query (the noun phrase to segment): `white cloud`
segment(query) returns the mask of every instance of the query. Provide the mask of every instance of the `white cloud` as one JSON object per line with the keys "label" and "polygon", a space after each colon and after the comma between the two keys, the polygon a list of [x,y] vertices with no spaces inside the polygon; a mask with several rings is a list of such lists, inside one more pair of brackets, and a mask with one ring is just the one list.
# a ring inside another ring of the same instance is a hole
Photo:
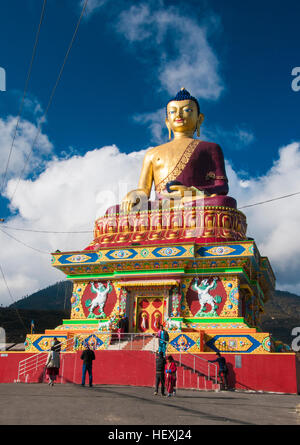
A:
{"label": "white cloud", "polygon": [[[104,4],[108,2],[110,0],[88,0],[85,11],[85,15],[86,17],[90,17],[92,15],[101,8]],[[79,3],[80,9],[82,9],[86,0],[80,0],[80,5]]]}
{"label": "white cloud", "polygon": [[[206,19],[206,24],[202,25],[182,11],[179,7],[164,7],[163,2],[143,2],[138,5],[134,5],[120,13],[116,31],[129,42],[136,54],[149,64],[149,75],[154,77],[154,89],[159,90],[164,90],[173,98],[183,85],[191,94],[199,99],[218,100],[224,88],[219,72],[219,62],[208,40],[207,22],[210,21],[212,33],[219,29],[218,18],[212,15]],[[165,126],[165,112],[163,108],[149,113],[138,114],[133,117],[136,122],[142,124],[147,124],[152,136],[152,142],[161,143],[168,138]],[[246,140],[248,135],[240,133],[237,138]]]}
{"label": "white cloud", "polygon": [[255,139],[254,133],[249,129],[244,126],[237,126],[233,129],[228,130],[223,128],[219,126],[214,126],[210,127],[205,125],[205,122],[202,128],[201,126],[201,138],[205,140],[212,141],[217,141],[221,146],[226,144],[228,146],[233,150],[237,150],[242,149],[246,147],[252,143]]}
{"label": "white cloud", "polygon": [[[300,196],[296,196],[279,200],[261,205],[242,209],[247,216],[248,228],[248,235],[254,238],[262,255],[269,257],[272,266],[276,274],[278,288],[300,293],[300,279],[299,275],[300,263],[300,236],[299,232],[300,210],[299,202]],[[241,181],[231,166],[227,165],[230,188],[230,195],[237,199],[239,207],[272,199],[300,191],[300,143],[295,142],[279,149],[279,158],[265,175],[258,178]]]}
{"label": "white cloud", "polygon": [[[127,191],[136,188],[145,150],[128,154],[121,153],[115,145],[89,151],[83,156],[75,155],[68,159],[55,159],[47,163],[46,170],[33,180],[22,180],[12,204],[18,211],[18,215],[11,218],[4,224],[15,227],[60,231],[75,231],[92,230],[96,217],[102,215],[108,207],[120,201]],[[300,280],[299,276],[300,260],[300,238],[299,231],[300,209],[298,202],[300,198],[296,196],[243,210],[248,219],[248,236],[254,237],[262,255],[268,257],[277,276],[278,288],[300,293]],[[294,192],[300,191],[300,143],[294,143],[280,149],[279,158],[265,175],[258,178],[250,178],[246,181],[237,174],[227,161],[227,170],[230,187],[230,195],[236,198],[239,207],[273,198]],[[36,252],[13,240],[0,231],[0,261],[13,296],[15,300],[36,290],[63,279],[64,275],[50,266],[50,254]],[[55,234],[9,231],[5,229],[10,234],[25,243],[44,252],[59,250],[64,251],[81,250],[89,244],[93,237],[93,233],[73,234]],[[7,304],[11,303],[3,282],[0,279],[0,303]],[[15,185],[13,178],[8,185],[6,193],[8,198]]]}
{"label": "white cloud", "polygon": [[24,92],[17,89],[13,89],[7,92],[7,97],[10,103],[11,101],[14,108],[17,109],[22,108],[22,113],[21,113],[23,117],[37,121],[40,119],[44,112],[42,105],[37,97],[32,93],[27,91],[23,101]]}
{"label": "white cloud", "polygon": [[[63,274],[51,267],[49,252],[59,249],[63,251],[83,249],[93,240],[93,227],[96,217],[102,215],[109,206],[119,202],[129,190],[136,188],[143,157],[144,151],[127,154],[120,153],[116,146],[108,146],[100,149],[91,150],[83,156],[74,156],[68,159],[54,159],[47,163],[45,170],[36,179],[22,180],[11,204],[18,212],[17,216],[12,217],[6,221],[5,225],[19,228],[56,231],[83,231],[90,230],[92,233],[78,234],[55,234],[24,232],[9,230],[2,226],[5,231],[22,242],[45,253],[39,253],[17,242],[0,231],[0,260],[14,299],[16,300],[27,294],[64,278]],[[0,278],[0,303],[7,304],[11,303],[4,284]],[[8,199],[15,188],[16,179],[10,179],[6,191],[6,195]]]}
{"label": "white cloud", "polygon": [[160,144],[167,141],[167,128],[165,124],[165,120],[166,114],[165,107],[154,112],[144,113],[137,114],[133,116],[133,120],[138,123],[143,125],[147,125],[147,128],[150,132],[152,136],[151,141],[155,143]]}
{"label": "white cloud", "polygon": [[[33,142],[37,133],[37,126],[26,120],[21,120],[18,126],[18,130],[14,142],[12,150],[7,174],[7,178],[21,174],[26,160],[31,150]],[[1,177],[1,183],[7,163],[10,150],[17,123],[17,118],[10,116],[5,119],[0,119],[0,165],[2,166]],[[53,150],[53,146],[46,135],[41,132],[34,147],[33,146],[32,154],[29,159],[25,174],[34,170],[39,172],[43,168],[45,159],[49,158]]]}
{"label": "white cloud", "polygon": [[[226,146],[230,146],[231,149],[239,150],[244,148],[251,144],[255,139],[254,133],[249,129],[244,126],[237,126],[232,130],[228,130],[218,126],[210,127],[206,126],[204,121],[204,125],[201,128],[201,139],[209,141],[214,141],[218,143],[222,146],[226,144]],[[133,120],[137,123],[146,126],[148,131],[151,133],[151,142],[158,144],[166,143],[168,139],[168,132],[165,124],[166,112],[166,108],[161,108],[156,111],[137,114],[133,115]]]}
{"label": "white cloud", "polygon": [[[185,15],[179,8],[171,7],[158,8],[156,4],[142,3],[137,6],[135,5],[121,13],[116,30],[133,45],[140,44],[137,48],[137,54],[141,54],[145,58],[149,49],[149,64],[151,56],[151,66],[160,83],[160,87],[171,95],[175,95],[179,89],[183,86],[198,98],[202,98],[210,100],[217,100],[223,89],[223,83],[219,74],[219,62],[208,40],[207,29],[189,16]],[[152,57],[155,52],[156,56]]]}
{"label": "white cloud", "polygon": [[43,114],[44,112],[40,103],[37,98],[32,97],[28,96],[24,99],[24,106],[25,110],[30,112],[31,113],[35,116],[39,116]]}

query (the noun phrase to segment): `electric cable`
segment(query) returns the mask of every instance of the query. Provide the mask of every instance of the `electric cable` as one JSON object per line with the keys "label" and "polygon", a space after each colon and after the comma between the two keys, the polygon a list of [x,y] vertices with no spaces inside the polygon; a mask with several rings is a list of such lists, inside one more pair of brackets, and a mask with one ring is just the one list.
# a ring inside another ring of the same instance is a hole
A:
{"label": "electric cable", "polygon": [[18,114],[16,126],[14,132],[12,141],[7,161],[5,170],[3,175],[3,179],[1,187],[1,195],[4,188],[9,166],[10,161],[18,129],[23,109],[24,103],[28,88],[29,82],[31,75],[33,64],[35,57],[38,43],[40,34],[41,27],[45,13],[45,11],[47,0],[44,0],[40,17],[40,19],[37,31],[34,45],[28,71],[22,98]]}
{"label": "electric cable", "polygon": [[296,192],[291,194],[281,196],[279,197],[267,200],[256,203],[243,206],[238,208],[238,210],[255,206],[271,202],[282,199],[293,196],[300,194],[300,192]]}
{"label": "electric cable", "polygon": [[[2,268],[0,264],[0,268],[3,280],[5,284],[9,295],[12,301],[14,305],[16,303],[13,298],[10,290],[8,285]],[[14,309],[15,309],[19,319],[25,330],[25,333],[27,333],[27,328],[21,316],[20,315],[18,310],[17,307],[14,307]]]}
{"label": "electric cable", "polygon": [[89,233],[93,233],[93,230],[79,231],[54,231],[44,230],[32,229],[18,228],[5,225],[1,225],[1,227],[3,227],[9,230],[24,231],[24,232],[39,233],[58,234],[77,234],[79,233],[84,234]]}
{"label": "electric cable", "polygon": [[76,35],[87,5],[88,1],[89,0],[85,0],[79,19],[76,25],[75,30],[71,39],[69,46],[65,55],[64,59],[54,86],[51,92],[49,100],[46,108],[44,113],[42,117],[39,121],[36,134],[28,154],[25,160],[23,168],[19,177],[14,191],[12,195],[9,199],[12,201],[14,197],[20,183],[22,177],[25,171],[33,151],[33,149],[39,136],[41,132],[42,124],[45,120],[54,97],[57,87],[62,76],[63,71],[74,42]]}
{"label": "electric cable", "polygon": [[[49,230],[33,229],[29,229],[13,227],[6,225],[1,224],[3,225],[0,226],[10,230],[22,231],[26,232],[39,233],[60,234],[80,234],[93,233],[93,230],[73,231],[59,231]],[[239,207],[238,210],[264,204],[267,203],[298,195],[300,194],[300,192],[296,192],[294,193],[267,200],[251,204]]]}
{"label": "electric cable", "polygon": [[7,232],[0,228],[0,231],[7,235],[7,236],[11,238],[17,242],[25,246],[26,247],[38,252],[41,253],[49,255],[51,253],[49,252],[43,251],[39,249],[33,247],[27,244],[16,238],[10,234],[7,233]]}

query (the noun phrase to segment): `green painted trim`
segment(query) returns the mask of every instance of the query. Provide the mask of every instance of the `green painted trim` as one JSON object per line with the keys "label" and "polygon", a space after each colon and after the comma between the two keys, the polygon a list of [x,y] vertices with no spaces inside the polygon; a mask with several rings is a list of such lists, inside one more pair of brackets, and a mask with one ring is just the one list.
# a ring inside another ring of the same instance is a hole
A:
{"label": "green painted trim", "polygon": [[245,321],[244,322],[249,329],[256,329],[256,326],[252,326],[248,323]]}
{"label": "green painted trim", "polygon": [[153,274],[157,274],[176,273],[185,273],[185,270],[183,269],[175,269],[177,270],[171,269],[166,269],[162,270],[143,270],[129,271],[125,271],[121,273],[115,272],[113,273],[119,276],[120,275],[131,275],[148,273]]}
{"label": "green painted trim", "polygon": [[245,274],[245,272],[243,268],[229,268],[231,269],[225,268],[209,268],[207,269],[188,269],[184,272],[187,274],[200,274],[225,273],[240,273]]}
{"label": "green painted trim", "polygon": [[263,292],[259,283],[257,280],[250,280],[250,283],[257,286],[259,289],[259,290],[264,297],[264,292]]}
{"label": "green painted trim", "polygon": [[240,322],[246,324],[244,320],[244,318],[238,318],[240,317],[234,318],[217,317],[211,318],[206,318],[202,317],[204,318],[172,318],[172,320],[181,320],[184,322],[206,323],[210,323],[212,322],[217,323],[215,322],[223,323]]}
{"label": "green painted trim", "polygon": [[72,325],[85,324],[89,324],[93,325],[95,324],[99,324],[99,320],[97,319],[89,319],[91,320],[85,319],[78,319],[74,320],[70,319],[71,320],[63,320],[63,325],[68,324]]}
{"label": "green painted trim", "polygon": [[251,282],[249,277],[245,271],[244,272],[244,276],[246,279],[249,286],[251,287]]}
{"label": "green painted trim", "polygon": [[186,270],[182,269],[176,269],[178,270],[170,269],[165,269],[161,270],[144,270],[128,271],[120,272],[116,271],[112,274],[93,274],[71,275],[67,275],[67,279],[79,279],[100,278],[117,278],[125,276],[140,275],[163,275],[172,273],[173,274],[184,274]]}
{"label": "green painted trim", "polygon": [[[210,322],[217,323],[215,322],[224,323],[238,322],[246,324],[250,329],[251,327],[245,322],[243,317],[229,318],[224,317],[206,318],[195,318],[173,317],[170,319],[177,321],[189,322],[202,323],[212,323]],[[63,320],[63,325],[88,325],[88,324],[92,325],[99,324],[99,322],[104,322],[108,320],[108,318],[106,319],[77,319]]]}
{"label": "green painted trim", "polygon": [[116,271],[112,274],[93,274],[71,275],[67,275],[67,279],[78,279],[101,278],[117,278],[125,276],[140,275],[146,275],[144,274],[153,275],[178,274],[215,274],[219,273],[230,274],[235,273],[242,274],[246,277],[247,281],[249,281],[248,277],[243,268],[230,268],[232,269],[224,268],[211,268],[207,269],[187,269],[189,270],[181,269],[174,269],[152,270],[141,270],[118,272]]}

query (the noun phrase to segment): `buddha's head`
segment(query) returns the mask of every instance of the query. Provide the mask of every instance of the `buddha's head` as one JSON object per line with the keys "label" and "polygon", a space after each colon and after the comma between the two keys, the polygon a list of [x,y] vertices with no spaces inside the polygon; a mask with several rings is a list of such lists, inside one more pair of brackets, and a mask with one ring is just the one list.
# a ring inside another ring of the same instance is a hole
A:
{"label": "buddha's head", "polygon": [[195,131],[197,131],[197,135],[200,136],[200,127],[204,119],[204,115],[200,111],[199,103],[196,98],[192,97],[188,91],[182,88],[173,99],[170,100],[167,105],[167,110],[166,124],[169,131],[169,138],[171,138],[171,131],[173,131],[175,137],[178,136],[187,136],[192,137]]}

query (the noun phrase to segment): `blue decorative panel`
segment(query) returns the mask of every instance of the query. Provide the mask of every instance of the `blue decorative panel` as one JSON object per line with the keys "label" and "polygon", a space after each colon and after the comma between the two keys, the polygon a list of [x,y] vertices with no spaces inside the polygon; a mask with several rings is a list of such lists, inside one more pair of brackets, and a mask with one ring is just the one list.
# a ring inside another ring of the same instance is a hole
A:
{"label": "blue decorative panel", "polygon": [[170,343],[176,350],[181,351],[186,351],[190,349],[191,347],[195,345],[195,341],[186,335],[184,334],[179,334],[178,336],[173,339]]}
{"label": "blue decorative panel", "polygon": [[[256,349],[261,346],[260,342],[250,335],[230,335],[219,334],[221,335],[217,335],[211,339],[205,344],[214,351],[216,352],[239,353],[251,353]],[[237,339],[234,346],[230,349],[225,349],[219,350],[215,345],[216,341],[220,339],[226,338],[231,338],[229,339],[235,338]],[[245,348],[239,349],[238,347],[242,339],[248,340],[249,346],[246,350]]]}
{"label": "blue decorative panel", "polygon": [[163,247],[155,248],[152,252],[152,254],[156,257],[161,257],[165,258],[181,256],[182,255],[187,251],[184,247],[180,246],[176,246],[174,247]]}
{"label": "blue decorative panel", "polygon": [[93,263],[97,261],[99,257],[97,253],[86,253],[82,254],[72,254],[74,255],[65,254],[58,258],[58,262],[62,264],[76,264]]}
{"label": "blue decorative panel", "polygon": [[60,342],[64,342],[68,339],[66,338],[68,337],[64,336],[55,335],[51,336],[45,335],[37,338],[32,344],[37,350],[43,352],[47,351],[51,349],[51,343],[55,336]]}
{"label": "blue decorative panel", "polygon": [[84,345],[88,345],[87,344],[92,347],[96,347],[97,348],[102,346],[104,342],[98,337],[96,335],[92,334],[83,341]]}
{"label": "blue decorative panel", "polygon": [[229,256],[238,256],[242,254],[246,249],[243,245],[234,244],[234,245],[211,246],[203,246],[195,252],[200,256],[203,257],[207,257],[214,256],[212,257]]}
{"label": "blue decorative panel", "polygon": [[132,249],[115,249],[108,251],[105,255],[108,259],[113,260],[122,260],[127,259],[129,260],[135,258],[135,257],[138,253],[136,250]]}

